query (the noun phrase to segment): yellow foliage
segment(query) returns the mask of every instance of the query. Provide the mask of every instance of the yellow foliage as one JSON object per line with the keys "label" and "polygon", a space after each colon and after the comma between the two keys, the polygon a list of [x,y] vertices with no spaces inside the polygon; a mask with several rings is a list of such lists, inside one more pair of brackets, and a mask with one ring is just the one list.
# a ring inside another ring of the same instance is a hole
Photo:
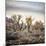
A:
{"label": "yellow foliage", "polygon": [[32,23],[32,18],[30,17],[28,18],[26,18],[26,23],[29,25],[33,24]]}

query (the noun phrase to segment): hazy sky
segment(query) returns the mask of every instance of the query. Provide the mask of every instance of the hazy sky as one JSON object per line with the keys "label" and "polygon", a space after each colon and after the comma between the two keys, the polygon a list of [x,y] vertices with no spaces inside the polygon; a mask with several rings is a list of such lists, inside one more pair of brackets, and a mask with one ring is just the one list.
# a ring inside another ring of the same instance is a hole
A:
{"label": "hazy sky", "polygon": [[44,21],[45,9],[45,4],[40,2],[31,2],[27,1],[29,2],[25,1],[26,2],[22,1],[18,1],[8,0],[6,2],[6,16],[8,16],[8,17],[15,14],[18,15],[18,14],[22,15],[22,18],[25,23],[25,19],[23,19],[29,16],[33,16],[31,17],[34,18],[35,21],[33,22],[41,20],[43,23]]}

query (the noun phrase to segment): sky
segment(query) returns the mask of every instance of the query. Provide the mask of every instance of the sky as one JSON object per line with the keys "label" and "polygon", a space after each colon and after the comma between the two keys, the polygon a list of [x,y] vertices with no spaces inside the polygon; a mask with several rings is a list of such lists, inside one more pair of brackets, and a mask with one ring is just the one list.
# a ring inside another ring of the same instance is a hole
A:
{"label": "sky", "polygon": [[20,1],[10,0],[6,0],[6,16],[10,17],[15,14],[17,15],[21,15],[22,16],[22,20],[23,20],[25,24],[25,18],[28,17],[32,16],[32,19],[34,19],[33,23],[36,21],[42,20],[40,21],[44,22],[45,10],[45,4],[42,2],[33,2],[29,1],[31,2],[27,1]]}

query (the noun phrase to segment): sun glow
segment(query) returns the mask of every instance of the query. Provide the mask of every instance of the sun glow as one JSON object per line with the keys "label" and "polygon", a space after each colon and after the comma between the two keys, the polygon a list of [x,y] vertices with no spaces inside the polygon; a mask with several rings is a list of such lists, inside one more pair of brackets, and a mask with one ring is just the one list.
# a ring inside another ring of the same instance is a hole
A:
{"label": "sun glow", "polygon": [[17,11],[7,11],[6,16],[9,17],[13,16],[14,14],[17,15],[21,15],[22,17],[20,21],[20,24],[22,19],[24,23],[26,23],[25,19],[28,17],[32,16],[33,21],[32,22],[33,25],[35,22],[36,21],[42,21],[44,24],[44,14],[33,12],[27,12],[19,11],[21,12]]}

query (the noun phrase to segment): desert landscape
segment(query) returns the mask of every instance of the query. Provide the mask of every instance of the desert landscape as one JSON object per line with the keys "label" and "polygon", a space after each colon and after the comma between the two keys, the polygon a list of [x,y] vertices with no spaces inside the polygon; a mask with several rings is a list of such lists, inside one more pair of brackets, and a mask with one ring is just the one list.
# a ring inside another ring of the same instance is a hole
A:
{"label": "desert landscape", "polygon": [[17,1],[13,0],[15,1],[11,0],[13,1],[9,0],[6,0],[6,18],[5,16],[6,22],[6,46],[8,46],[12,45],[10,46],[14,45],[12,46],[16,45],[20,45],[33,44],[40,44],[45,43],[45,21],[44,23],[45,19],[44,21],[45,15],[45,4],[42,2],[43,3],[39,2],[34,2],[24,1],[26,2],[22,1]]}
{"label": "desert landscape", "polygon": [[44,28],[45,25],[40,21],[38,22],[37,20],[34,25],[32,25],[32,21],[31,17],[27,18],[26,19],[26,24],[22,22],[24,21],[21,20],[21,23],[19,23],[21,18],[21,16],[18,16],[18,19],[17,16],[13,15],[15,16],[13,16],[10,18],[6,17],[6,40],[7,42],[5,43],[10,44],[30,44],[35,43],[33,44],[38,43],[44,43],[45,41],[44,42],[45,38],[45,33],[44,35],[45,31],[45,26]]}

